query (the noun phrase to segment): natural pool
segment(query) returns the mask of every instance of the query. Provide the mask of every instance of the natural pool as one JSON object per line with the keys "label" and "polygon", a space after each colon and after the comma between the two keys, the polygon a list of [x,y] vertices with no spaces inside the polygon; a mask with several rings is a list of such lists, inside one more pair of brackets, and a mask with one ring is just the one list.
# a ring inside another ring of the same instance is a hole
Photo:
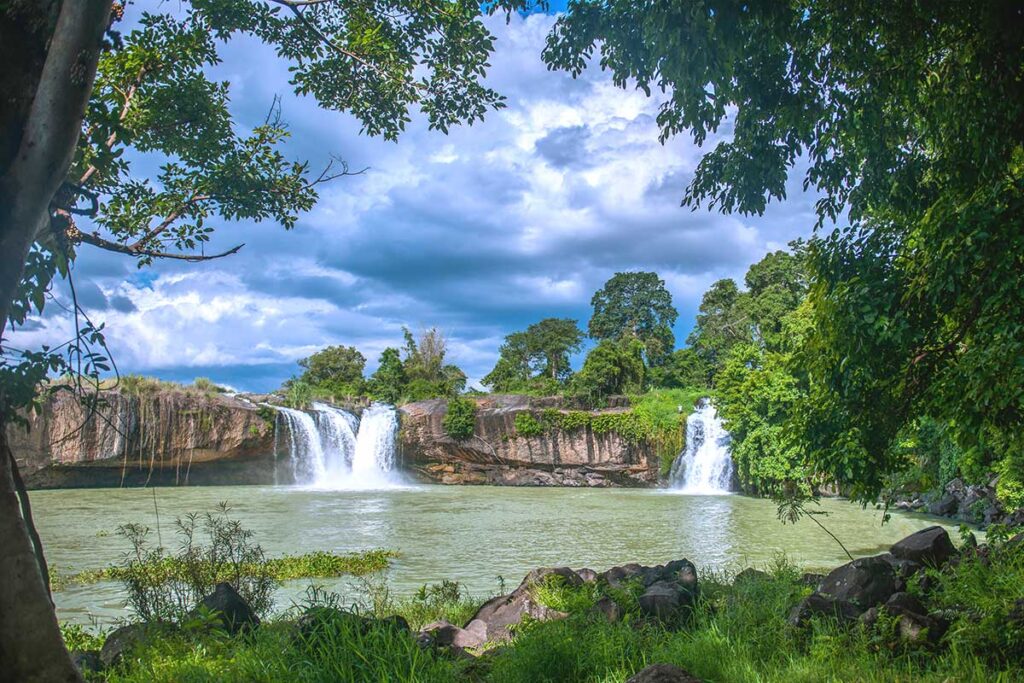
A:
{"label": "natural pool", "polygon": [[[790,526],[779,523],[773,502],[740,496],[691,496],[658,490],[417,486],[374,491],[330,491],[288,487],[228,486],[155,489],[163,541],[172,545],[174,518],[190,512],[213,511],[217,503],[225,500],[269,556],[318,550],[344,553],[384,547],[400,552],[386,576],[394,592],[409,593],[421,585],[447,578],[463,582],[474,596],[485,597],[497,590],[500,576],[513,586],[533,567],[558,565],[587,566],[599,570],[627,562],[654,564],[685,557],[702,567],[725,569],[764,565],[780,553],[807,569],[829,568],[846,560],[841,548],[809,519]],[[116,531],[119,524],[138,522],[156,529],[154,489],[80,489],[32,492],[33,508],[49,562],[64,574],[118,563],[129,545]],[[866,510],[841,500],[823,500],[821,508],[830,514],[821,520],[856,556],[883,552],[892,542],[937,521],[921,515],[896,514],[883,526],[880,511]],[[108,582],[73,586],[54,595],[60,620],[106,624],[125,614],[119,584]],[[276,603],[283,608],[302,597],[310,580],[290,582],[282,587]],[[347,579],[316,580],[320,585],[343,592],[352,589]]]}

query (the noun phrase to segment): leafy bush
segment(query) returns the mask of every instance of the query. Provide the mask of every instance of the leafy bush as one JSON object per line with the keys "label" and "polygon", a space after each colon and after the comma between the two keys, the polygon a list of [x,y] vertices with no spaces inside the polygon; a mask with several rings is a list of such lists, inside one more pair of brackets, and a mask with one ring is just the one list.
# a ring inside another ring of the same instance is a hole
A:
{"label": "leafy bush", "polygon": [[546,431],[545,425],[540,422],[530,412],[520,412],[515,415],[514,422],[516,434],[522,437],[531,437],[538,436]]}
{"label": "leafy bush", "polygon": [[[252,532],[244,529],[238,521],[230,519],[228,505],[221,503],[216,513],[190,514],[175,523],[179,540],[178,551],[173,555],[168,555],[164,547],[149,547],[150,528],[135,524],[122,525],[118,530],[133,546],[121,566],[111,572],[112,577],[122,581],[128,594],[127,605],[137,617],[146,622],[179,621],[221,582],[229,582],[258,615],[267,615],[272,605],[272,593],[279,583],[271,574],[260,545],[252,543]],[[200,542],[203,535],[207,544]]]}
{"label": "leafy bush", "polygon": [[475,425],[476,405],[473,400],[459,397],[447,400],[447,411],[443,419],[443,427],[447,435],[457,441],[464,441],[469,439],[474,435]]}

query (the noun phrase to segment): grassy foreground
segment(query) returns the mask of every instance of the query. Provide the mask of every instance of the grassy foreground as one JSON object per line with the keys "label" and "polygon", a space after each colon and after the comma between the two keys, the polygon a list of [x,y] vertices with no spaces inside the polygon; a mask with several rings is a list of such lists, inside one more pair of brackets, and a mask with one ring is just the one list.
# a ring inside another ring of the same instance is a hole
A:
{"label": "grassy foreground", "polygon": [[[785,618],[794,603],[809,591],[794,568],[781,561],[764,575],[738,581],[707,573],[701,578],[702,598],[689,620],[669,625],[642,620],[636,607],[635,592],[591,585],[571,589],[558,584],[545,584],[533,594],[538,601],[570,613],[563,621],[523,623],[511,644],[494,648],[474,660],[420,647],[408,633],[380,624],[366,631],[350,620],[333,620],[307,632],[295,627],[298,614],[325,603],[323,594],[247,635],[234,637],[196,627],[158,631],[106,677],[111,682],[269,681],[416,682],[492,681],[506,683],[618,683],[650,663],[671,662],[708,681],[808,682],[839,681],[1007,682],[1024,680],[1024,624],[1018,610],[1024,596],[1024,551],[1019,547],[981,559],[964,560],[954,572],[934,573],[927,600],[931,608],[950,612],[952,625],[939,647],[909,646],[900,641],[892,620],[882,619],[873,627],[845,627],[824,618],[801,630],[790,627]],[[474,607],[455,583],[429,587],[410,599],[394,600],[381,585],[371,586],[359,609],[374,615],[403,614],[414,629],[439,617],[461,624]],[[596,600],[607,593],[625,610],[623,620],[610,623],[589,610]],[[75,642],[88,637],[78,628],[67,632],[70,647],[96,647],[99,642]],[[915,582],[910,591],[923,590]]]}

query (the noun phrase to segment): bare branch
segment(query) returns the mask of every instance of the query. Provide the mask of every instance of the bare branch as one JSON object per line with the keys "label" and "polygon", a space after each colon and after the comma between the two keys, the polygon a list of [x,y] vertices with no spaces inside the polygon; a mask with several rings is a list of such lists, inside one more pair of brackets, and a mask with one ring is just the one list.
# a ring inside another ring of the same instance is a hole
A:
{"label": "bare branch", "polygon": [[73,236],[79,241],[113,252],[136,256],[145,256],[151,258],[181,260],[192,262],[202,262],[222,258],[237,253],[245,244],[240,244],[224,252],[212,255],[165,252],[147,249],[134,249],[130,246],[102,238],[96,233],[79,232]]}

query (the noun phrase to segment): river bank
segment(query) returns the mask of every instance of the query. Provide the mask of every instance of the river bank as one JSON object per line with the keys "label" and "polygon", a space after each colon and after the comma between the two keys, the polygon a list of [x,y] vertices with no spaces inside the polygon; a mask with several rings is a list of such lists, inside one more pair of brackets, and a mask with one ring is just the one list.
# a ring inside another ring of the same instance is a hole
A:
{"label": "river bank", "polygon": [[214,611],[183,626],[134,624],[97,637],[72,628],[65,631],[80,663],[106,682],[295,680],[452,682],[456,681],[684,683],[703,681],[1010,681],[1021,680],[1024,633],[1019,586],[1024,574],[1024,537],[999,538],[980,545],[968,535],[957,546],[943,529],[931,526],[897,542],[884,553],[840,565],[826,575],[802,573],[784,560],[734,573],[716,572],[683,558],[650,567],[633,563],[598,571],[565,567],[533,569],[516,587],[485,601],[469,601],[456,583],[434,584],[410,598],[396,599],[386,592],[370,590],[355,604],[321,591],[266,623],[225,583],[202,602]]}

